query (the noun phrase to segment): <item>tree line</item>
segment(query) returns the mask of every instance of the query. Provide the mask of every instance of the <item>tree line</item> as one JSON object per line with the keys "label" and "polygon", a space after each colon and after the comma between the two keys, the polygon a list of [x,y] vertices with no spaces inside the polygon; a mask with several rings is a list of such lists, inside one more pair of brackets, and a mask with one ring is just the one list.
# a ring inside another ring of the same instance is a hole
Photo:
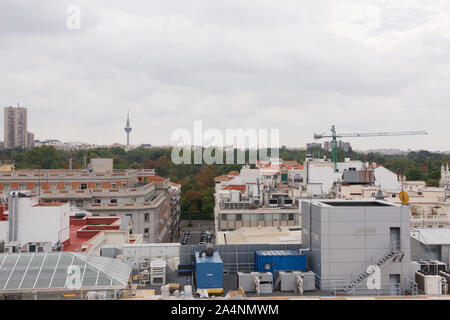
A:
{"label": "tree line", "polygon": [[[242,164],[185,164],[176,165],[171,160],[172,149],[168,148],[138,148],[127,151],[121,147],[105,148],[96,148],[85,150],[70,151],[58,150],[50,146],[43,146],[25,150],[20,148],[0,151],[0,160],[14,160],[16,169],[61,169],[68,168],[70,155],[72,159],[72,169],[80,169],[92,158],[100,157],[105,158],[113,158],[114,169],[128,169],[153,168],[159,176],[168,177],[174,182],[181,184],[181,212],[183,217],[188,218],[203,217],[212,219],[214,206],[214,177],[235,170],[241,170]],[[338,161],[342,161],[346,158],[368,162],[375,162],[382,165],[398,174],[405,175],[408,180],[422,180],[431,186],[439,186],[441,164],[450,162],[450,155],[425,151],[410,152],[406,155],[383,155],[379,153],[358,153],[351,150],[346,151],[338,148]],[[331,152],[318,147],[307,150],[294,150],[283,147],[279,151],[279,157],[285,160],[295,160],[301,163],[309,156],[331,158]],[[245,159],[249,159],[248,149],[245,154]],[[235,160],[237,160],[237,152],[235,152]],[[224,154],[224,163],[226,163]]]}

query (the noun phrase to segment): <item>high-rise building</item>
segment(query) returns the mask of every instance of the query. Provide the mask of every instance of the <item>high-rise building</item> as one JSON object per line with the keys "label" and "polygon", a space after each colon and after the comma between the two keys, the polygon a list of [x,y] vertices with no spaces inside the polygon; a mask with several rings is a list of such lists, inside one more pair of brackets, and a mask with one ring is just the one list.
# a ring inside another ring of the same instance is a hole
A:
{"label": "high-rise building", "polygon": [[4,145],[5,149],[9,149],[17,147],[30,148],[34,146],[34,134],[27,131],[27,108],[19,107],[4,107]]}

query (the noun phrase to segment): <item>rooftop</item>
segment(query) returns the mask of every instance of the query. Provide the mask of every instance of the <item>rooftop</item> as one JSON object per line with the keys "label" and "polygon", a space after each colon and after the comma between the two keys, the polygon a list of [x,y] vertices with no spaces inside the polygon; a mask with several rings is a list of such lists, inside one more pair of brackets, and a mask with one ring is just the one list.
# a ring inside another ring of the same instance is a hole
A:
{"label": "rooftop", "polygon": [[121,230],[121,217],[85,217],[80,219],[72,216],[70,218],[70,233],[69,240],[63,244],[64,246],[64,251],[71,251],[75,252],[84,251],[88,251],[90,244],[88,242],[100,233],[106,230]]}
{"label": "rooftop", "polygon": [[417,228],[411,230],[411,237],[426,245],[450,245],[450,228],[437,229],[433,228]]}
{"label": "rooftop", "polygon": [[233,231],[225,232],[218,232],[218,235],[216,239],[216,243],[221,244],[225,244],[225,238],[227,244],[259,244],[263,243],[270,244],[301,244],[301,228],[298,226],[283,226],[281,227],[260,227],[262,228],[255,227],[241,228]]}
{"label": "rooftop", "polygon": [[17,292],[54,291],[59,291],[72,290],[68,286],[67,277],[69,268],[79,268],[81,279],[79,290],[87,291],[90,290],[101,290],[124,289],[127,285],[131,270],[130,266],[118,259],[94,256],[82,253],[66,252],[49,252],[47,253],[14,253],[0,254],[0,293]]}
{"label": "rooftop", "polygon": [[346,201],[320,201],[321,204],[324,204],[329,206],[338,207],[383,207],[394,206],[393,204],[385,202],[379,201],[357,201],[350,200]]}

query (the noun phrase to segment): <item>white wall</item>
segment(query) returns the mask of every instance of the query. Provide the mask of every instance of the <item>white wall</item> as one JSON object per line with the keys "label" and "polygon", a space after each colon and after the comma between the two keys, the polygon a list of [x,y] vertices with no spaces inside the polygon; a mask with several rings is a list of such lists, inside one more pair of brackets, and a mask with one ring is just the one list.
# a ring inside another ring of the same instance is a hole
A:
{"label": "white wall", "polygon": [[8,228],[9,224],[8,221],[0,221],[0,242],[2,241],[7,242],[8,240]]}
{"label": "white wall", "polygon": [[143,258],[147,258],[151,260],[158,259],[162,259],[166,261],[169,265],[169,267],[177,267],[179,262],[180,256],[181,244],[177,243],[155,243],[149,244],[140,243],[138,244],[127,244],[123,246],[123,253],[124,260],[130,264],[134,268],[139,268],[139,261]]}
{"label": "white wall", "polygon": [[308,174],[308,183],[314,184],[318,183],[321,184],[321,188],[318,186],[308,186],[308,191],[311,190],[310,193],[315,195],[320,194],[325,194],[330,192],[334,182],[338,180],[342,173],[338,173],[334,172],[334,168],[332,163],[326,165],[321,164],[319,165],[309,164],[308,171],[307,176]]}
{"label": "white wall", "polygon": [[349,170],[349,168],[355,168],[355,170],[362,170],[363,163],[361,161],[357,160],[354,161],[340,162],[337,163],[337,167],[339,172],[343,172],[345,170]]}
{"label": "white wall", "polygon": [[34,242],[50,242],[55,243],[59,241],[62,242],[68,239],[70,234],[69,225],[70,207],[68,203],[60,206],[34,206],[37,204],[34,198],[19,198],[17,238],[17,241],[21,243]]}
{"label": "white wall", "polygon": [[396,174],[382,166],[380,166],[374,169],[375,181],[375,185],[377,186],[381,186],[382,189],[401,189],[401,185]]}

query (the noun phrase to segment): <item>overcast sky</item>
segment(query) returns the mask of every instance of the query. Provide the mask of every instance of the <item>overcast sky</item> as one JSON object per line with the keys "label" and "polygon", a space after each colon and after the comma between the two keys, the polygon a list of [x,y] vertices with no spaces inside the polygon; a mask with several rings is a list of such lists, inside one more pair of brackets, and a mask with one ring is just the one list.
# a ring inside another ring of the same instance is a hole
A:
{"label": "overcast sky", "polygon": [[[147,1],[91,0],[0,0],[0,100],[2,106],[20,105],[28,108],[28,130],[35,133],[35,139],[58,139],[62,141],[80,141],[101,144],[126,143],[124,128],[128,108],[132,124],[131,143],[169,144],[172,131],[178,128],[193,130],[193,121],[202,120],[205,128],[280,129],[280,143],[289,146],[303,146],[312,140],[313,132],[326,132],[333,122],[339,132],[360,132],[426,130],[431,134],[426,136],[406,137],[347,138],[355,149],[385,148],[443,150],[450,150],[450,0],[349,1],[255,0],[151,0]],[[77,4],[81,10],[81,30],[67,29],[67,8]]]}

